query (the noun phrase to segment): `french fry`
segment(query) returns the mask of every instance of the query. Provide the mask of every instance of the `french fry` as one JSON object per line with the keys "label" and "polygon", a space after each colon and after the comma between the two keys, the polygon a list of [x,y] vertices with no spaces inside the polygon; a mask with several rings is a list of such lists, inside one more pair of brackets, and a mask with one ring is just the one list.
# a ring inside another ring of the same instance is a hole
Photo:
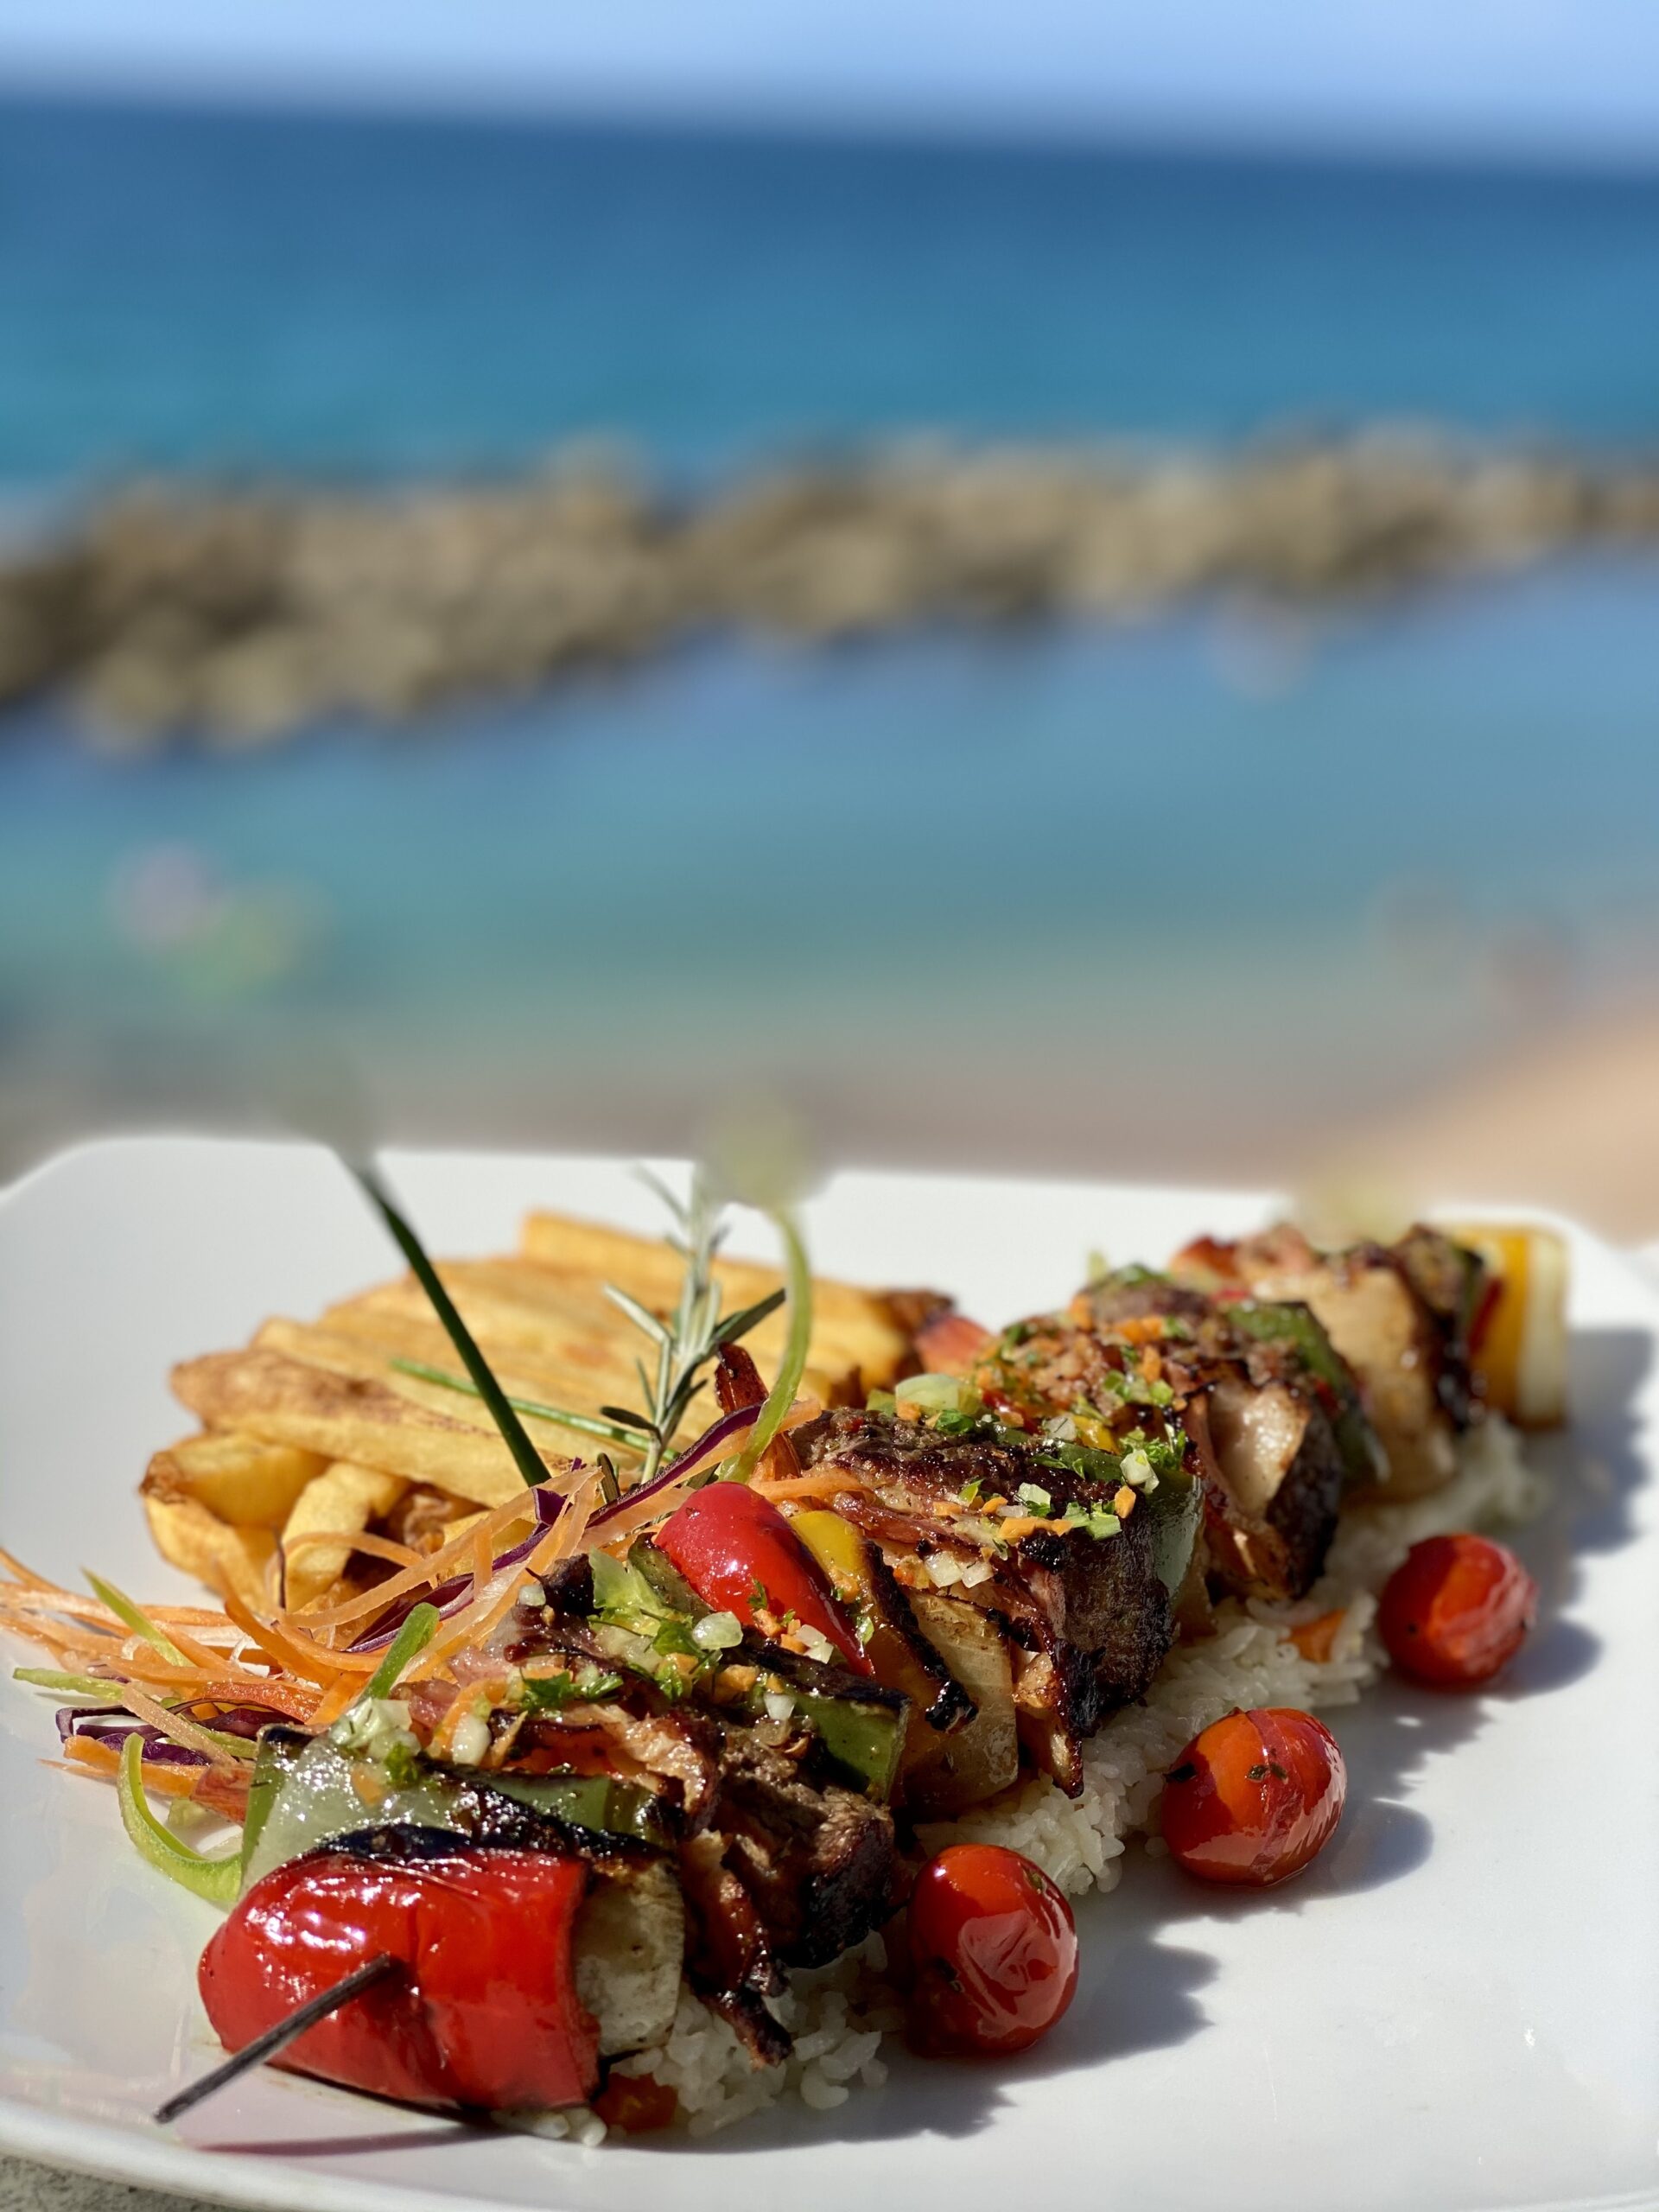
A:
{"label": "french fry", "polygon": [[[414,1357],[460,1377],[461,1363],[440,1330],[436,1344],[424,1338],[412,1324],[392,1331],[387,1341],[278,1319],[264,1324],[254,1339],[257,1345],[336,1374],[377,1382],[415,1407],[457,1420],[485,1434],[496,1434],[490,1411],[478,1396],[402,1372],[391,1363],[398,1357]],[[562,1400],[551,1399],[551,1387],[572,1378],[522,1373],[492,1355],[488,1344],[480,1344],[498,1380],[511,1395],[571,1405],[573,1395],[584,1401],[572,1410],[591,1410],[598,1402],[590,1390],[565,1390]],[[537,1446],[556,1452],[575,1448],[578,1433],[534,1414],[520,1415]]]}
{"label": "french fry", "polygon": [[[283,1532],[287,1603],[296,1610],[322,1597],[345,1571],[353,1553],[352,1540],[396,1504],[409,1485],[404,1478],[345,1460],[328,1465],[304,1490],[294,1505]],[[321,1534],[340,1536],[338,1543],[311,1543],[289,1552],[296,1537]]]}
{"label": "french fry", "polygon": [[[174,1370],[175,1392],[207,1432],[156,1455],[143,1489],[157,1543],[172,1560],[257,1606],[264,1602],[276,1534],[339,1535],[338,1544],[305,1544],[288,1565],[289,1599],[302,1605],[339,1578],[351,1558],[350,1537],[374,1529],[415,1484],[426,1524],[462,1527],[454,1508],[490,1509],[523,1492],[520,1475],[480,1398],[402,1370],[409,1361],[461,1380],[462,1366],[417,1282],[404,1276],[334,1305],[318,1325],[280,1317],[264,1324],[249,1349],[192,1359]],[[661,1312],[678,1299],[682,1262],[669,1246],[549,1213],[530,1217],[520,1255],[445,1262],[438,1272],[496,1376],[510,1395],[596,1418],[604,1405],[639,1403],[636,1360],[648,1346],[605,1292],[609,1281]],[[860,1401],[868,1387],[888,1384],[910,1359],[914,1324],[938,1301],[926,1294],[878,1294],[819,1281],[804,1391],[827,1402]],[[551,1477],[568,1475],[575,1453],[591,1460],[599,1443],[586,1433],[535,1415],[520,1415]],[[722,1259],[715,1263],[728,1313],[766,1297],[782,1280],[777,1270]],[[787,1324],[778,1313],[747,1336],[763,1374],[776,1372]],[[677,1440],[687,1443],[715,1416],[711,1391],[693,1399]]]}
{"label": "french fry", "polygon": [[[230,1428],[425,1483],[480,1505],[499,1505],[523,1490],[518,1471],[501,1439],[454,1416],[421,1407],[379,1382],[334,1373],[265,1349],[206,1355],[174,1369],[175,1395],[207,1425]],[[543,1453],[550,1478],[567,1476],[571,1462],[556,1452]]]}
{"label": "french fry", "polygon": [[276,1535],[265,1528],[236,1528],[219,1519],[196,1498],[172,1486],[169,1477],[156,1478],[154,1462],[140,1492],[152,1539],[163,1557],[187,1574],[223,1593],[227,1591],[251,1607],[263,1608],[266,1602],[266,1569],[275,1552]]}
{"label": "french fry", "polygon": [[[912,1294],[890,1295],[815,1277],[809,1367],[827,1381],[826,1396],[849,1395],[855,1388],[887,1387],[910,1354]],[[667,1308],[677,1296],[683,1266],[678,1255],[665,1243],[556,1214],[539,1211],[527,1217],[522,1237],[522,1253],[538,1268],[600,1284],[611,1281],[650,1307]],[[770,1295],[783,1281],[779,1269],[730,1259],[717,1259],[713,1270],[730,1311]],[[786,1317],[780,1312],[759,1325],[746,1340],[764,1373],[775,1365],[786,1332]],[[924,1298],[924,1305],[944,1301]]]}
{"label": "french fry", "polygon": [[179,1494],[194,1498],[219,1520],[245,1529],[282,1529],[299,1496],[328,1463],[315,1453],[241,1434],[208,1433],[190,1437],[159,1453],[151,1460],[151,1471]]}

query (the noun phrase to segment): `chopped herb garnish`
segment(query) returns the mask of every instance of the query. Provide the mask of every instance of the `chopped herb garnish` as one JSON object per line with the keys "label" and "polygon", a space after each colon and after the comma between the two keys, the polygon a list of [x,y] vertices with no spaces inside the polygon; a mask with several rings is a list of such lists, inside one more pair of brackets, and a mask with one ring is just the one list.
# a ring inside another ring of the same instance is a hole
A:
{"label": "chopped herb garnish", "polygon": [[1063,1517],[1064,1525],[1071,1529],[1083,1530],[1096,1540],[1103,1540],[1119,1534],[1122,1523],[1118,1515],[1104,1508],[1086,1506],[1076,1500],[1068,1504]]}

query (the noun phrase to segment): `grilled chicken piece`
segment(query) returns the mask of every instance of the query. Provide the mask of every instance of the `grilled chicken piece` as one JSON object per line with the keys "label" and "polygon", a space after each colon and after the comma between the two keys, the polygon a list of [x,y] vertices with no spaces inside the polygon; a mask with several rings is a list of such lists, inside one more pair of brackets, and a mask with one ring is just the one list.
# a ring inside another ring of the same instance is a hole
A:
{"label": "grilled chicken piece", "polygon": [[[1056,1462],[1037,1437],[1027,1446],[978,1432],[957,1437],[888,1415],[837,1408],[794,1433],[803,1465],[845,1469],[860,1484],[837,1497],[836,1510],[877,1541],[900,1578],[931,1598],[943,1567],[948,1602],[981,1608],[1001,1630],[1009,1657],[1017,1735],[1035,1762],[1071,1795],[1082,1789],[1081,1742],[1110,1712],[1143,1694],[1173,1641],[1172,1592],[1186,1563],[1169,1573],[1170,1510],[1187,1487],[1174,1477],[1163,1506],[1136,1497],[1114,1532],[1099,1535],[1060,1522],[1067,1507],[1109,1513],[1116,1490]],[[1016,1533],[996,1556],[989,1543],[997,1524],[974,1509],[998,1497],[1018,1503],[1023,1488],[1047,1502],[1013,1523]],[[982,1716],[996,1710],[991,1671],[970,1688]]]}
{"label": "grilled chicken piece", "polygon": [[1482,1288],[1479,1260],[1432,1230],[1416,1228],[1393,1248],[1367,1243],[1322,1255],[1293,1225],[1282,1225],[1230,1245],[1204,1239],[1179,1254],[1172,1266],[1178,1276],[1222,1292],[1243,1292],[1258,1300],[1301,1302],[1313,1313],[1360,1382],[1386,1464],[1387,1495],[1414,1498],[1441,1486],[1456,1470],[1456,1437],[1480,1412],[1470,1380],[1468,1336]]}

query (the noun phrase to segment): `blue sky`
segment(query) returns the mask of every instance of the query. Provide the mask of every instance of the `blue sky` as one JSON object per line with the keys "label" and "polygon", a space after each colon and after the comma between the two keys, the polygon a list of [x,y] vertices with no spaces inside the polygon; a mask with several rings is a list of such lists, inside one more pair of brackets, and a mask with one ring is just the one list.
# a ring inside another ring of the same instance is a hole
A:
{"label": "blue sky", "polygon": [[1167,135],[1659,161],[1659,0],[1141,0],[1133,7],[1100,0],[0,0],[0,81],[445,104],[487,104],[1027,131],[1122,130]]}

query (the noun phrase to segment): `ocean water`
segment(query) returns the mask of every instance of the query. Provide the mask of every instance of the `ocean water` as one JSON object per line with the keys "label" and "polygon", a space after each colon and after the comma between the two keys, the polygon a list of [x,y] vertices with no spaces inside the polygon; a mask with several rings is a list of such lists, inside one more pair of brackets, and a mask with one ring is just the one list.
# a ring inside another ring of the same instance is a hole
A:
{"label": "ocean water", "polygon": [[[1641,984],[1659,944],[1659,574],[1597,560],[1313,623],[1211,605],[1124,630],[932,636],[817,656],[704,646],[622,677],[397,734],[334,729],[257,756],[113,761],[86,749],[60,708],[33,706],[0,729],[0,1155],[90,1122],[216,1112],[278,1053],[327,1033],[384,1074],[395,1128],[683,1143],[690,1116],[760,1083],[809,1103],[842,1148],[1182,1166],[1228,1124],[1297,1131],[1434,1082],[1540,1020]],[[147,468],[382,477],[522,467],[570,436],[616,436],[662,471],[695,479],[760,455],[909,433],[1227,441],[1288,424],[1414,416],[1478,434],[1659,444],[1659,181],[534,128],[0,107],[0,485],[32,506]]]}
{"label": "ocean water", "polygon": [[402,473],[519,464],[569,435],[616,434],[659,464],[697,468],[785,446],[938,428],[967,435],[1238,436],[1288,421],[1349,422],[1402,414],[1493,432],[1659,442],[1659,177],[1591,177],[559,127],[0,105],[0,481],[74,479],[135,466]]}

